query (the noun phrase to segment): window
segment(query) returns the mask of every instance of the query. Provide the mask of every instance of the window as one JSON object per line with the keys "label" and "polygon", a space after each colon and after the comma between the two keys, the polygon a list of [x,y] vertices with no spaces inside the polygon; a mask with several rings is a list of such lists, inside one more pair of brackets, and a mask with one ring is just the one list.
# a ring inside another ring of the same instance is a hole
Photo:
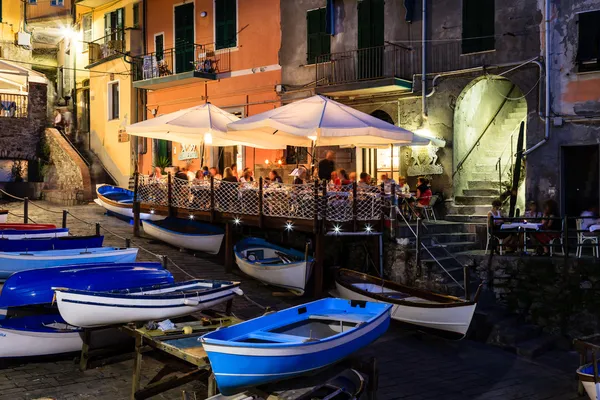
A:
{"label": "window", "polygon": [[215,44],[217,49],[229,48],[237,46],[237,0],[215,0]]}
{"label": "window", "polygon": [[2,22],[3,21],[2,16],[2,0],[0,0],[0,22]]}
{"label": "window", "polygon": [[308,11],[306,16],[307,24],[307,64],[314,64],[318,61],[325,61],[322,56],[330,53],[330,36],[326,32],[326,7],[314,10]]}
{"label": "window", "polygon": [[493,50],[495,47],[495,5],[494,0],[463,0],[463,16],[462,39],[462,53],[465,54]]}
{"label": "window", "polygon": [[105,40],[105,44],[111,41],[124,40],[124,12],[123,8],[120,8],[104,15]]}
{"label": "window", "polygon": [[119,82],[117,81],[115,82],[110,82],[108,85],[108,119],[110,120],[119,119]]}
{"label": "window", "polygon": [[156,60],[158,61],[162,61],[164,57],[164,35],[165,34],[161,33],[160,34],[156,34],[154,37],[154,47],[156,55]]}
{"label": "window", "polygon": [[37,5],[37,0],[30,0],[27,2],[31,5]]}
{"label": "window", "polygon": [[64,6],[64,0],[51,0],[50,3],[51,6]]}
{"label": "window", "polygon": [[578,49],[577,54],[578,70],[581,72],[592,71],[596,71],[600,70],[600,10],[598,11],[588,12],[579,14],[578,23]]}
{"label": "window", "polygon": [[133,4],[133,24],[134,28],[139,28],[140,26],[140,20],[139,16],[140,12],[140,3],[137,3]]}
{"label": "window", "polygon": [[83,15],[82,19],[83,41],[83,51],[87,51],[89,47],[89,44],[92,40],[92,14],[91,13]]}

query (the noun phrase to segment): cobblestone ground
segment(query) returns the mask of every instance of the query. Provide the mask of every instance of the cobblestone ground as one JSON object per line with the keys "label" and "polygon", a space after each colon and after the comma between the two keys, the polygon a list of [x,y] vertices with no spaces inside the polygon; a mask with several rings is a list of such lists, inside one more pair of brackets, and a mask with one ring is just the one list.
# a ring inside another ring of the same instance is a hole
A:
{"label": "cobblestone ground", "polygon": [[[377,357],[379,372],[379,399],[442,399],[446,400],[461,399],[576,399],[575,363],[563,363],[553,366],[549,363],[533,362],[483,344],[470,341],[450,342],[393,325],[385,336],[365,350],[365,354]],[[131,387],[132,361],[127,361],[83,372],[79,371],[72,355],[23,361],[0,361],[0,400],[51,398],[60,399],[129,399]],[[150,240],[146,237],[134,243],[158,254],[165,254],[189,274],[205,278],[235,279],[243,281],[242,287],[249,297],[260,304],[281,309],[299,300],[285,297],[273,297],[272,290],[242,276],[225,273],[218,257],[196,256]],[[102,208],[92,205],[71,207],[70,212],[79,218],[93,223],[98,222],[115,233],[129,238],[133,229],[130,225],[113,217],[104,216]],[[195,393],[198,399],[205,399],[206,390],[201,382],[194,382],[155,397],[162,399],[181,399],[183,390]],[[241,318],[249,318],[260,314],[262,310],[245,299],[237,298],[234,302],[234,313]],[[30,205],[30,216],[35,222],[60,224],[62,216]],[[93,228],[69,216],[68,225],[74,234],[93,234]],[[142,386],[160,369],[159,363],[144,359]],[[105,245],[124,246],[123,240],[105,232]],[[140,250],[138,260],[143,261],[156,261],[155,257]],[[15,202],[6,206],[16,214],[22,214],[22,206]],[[183,272],[170,268],[177,280],[187,278]],[[44,203],[35,203],[54,210],[58,208]],[[20,222],[19,218],[11,215],[9,221]]]}

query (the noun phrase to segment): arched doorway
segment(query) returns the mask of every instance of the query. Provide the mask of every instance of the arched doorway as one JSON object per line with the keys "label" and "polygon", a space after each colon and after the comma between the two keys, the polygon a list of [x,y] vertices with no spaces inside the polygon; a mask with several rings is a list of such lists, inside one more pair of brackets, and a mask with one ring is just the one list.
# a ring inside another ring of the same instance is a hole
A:
{"label": "arched doorway", "polygon": [[[526,122],[527,112],[527,103],[521,90],[512,82],[504,77],[488,75],[474,80],[464,89],[458,98],[454,116],[453,178],[455,202],[459,211],[463,210],[465,215],[485,215],[489,209],[491,201],[510,188],[512,181],[519,127],[522,121]],[[520,185],[519,192],[521,211],[524,201],[524,185]],[[520,172],[524,181],[524,168]]]}

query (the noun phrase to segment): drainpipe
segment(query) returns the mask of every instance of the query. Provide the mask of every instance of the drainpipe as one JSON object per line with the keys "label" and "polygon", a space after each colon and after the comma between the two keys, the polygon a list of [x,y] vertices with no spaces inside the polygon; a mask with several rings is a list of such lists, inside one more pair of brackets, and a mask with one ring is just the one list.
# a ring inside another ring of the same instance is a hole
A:
{"label": "drainpipe", "polygon": [[427,106],[426,85],[427,87],[426,64],[426,16],[426,12],[427,0],[422,0],[422,64],[422,72],[421,76],[422,90],[422,116],[424,121],[428,116]]}
{"label": "drainpipe", "polygon": [[545,122],[545,134],[543,139],[532,147],[523,152],[523,157],[528,155],[544,144],[549,140],[550,130],[550,63],[550,13],[551,9],[550,0],[546,0],[545,3],[545,72],[545,114],[544,118]]}

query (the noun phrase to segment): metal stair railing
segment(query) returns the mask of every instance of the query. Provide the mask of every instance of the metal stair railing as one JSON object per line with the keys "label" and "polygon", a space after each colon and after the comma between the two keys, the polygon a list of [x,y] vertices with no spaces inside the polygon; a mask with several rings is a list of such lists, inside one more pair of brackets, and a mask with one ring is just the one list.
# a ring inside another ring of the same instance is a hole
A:
{"label": "metal stair railing", "polygon": [[[499,182],[499,190],[502,185],[502,178],[507,171],[508,167],[512,173],[514,166],[514,160],[516,155],[513,146],[513,141],[515,134],[519,131],[521,123],[523,123],[526,118],[522,118],[524,119],[519,120],[515,128],[511,132],[510,137],[510,141],[505,144],[496,164],[496,169],[498,172]],[[510,145],[510,156],[507,163],[503,167],[502,160],[504,154],[508,148],[508,145]]]}

